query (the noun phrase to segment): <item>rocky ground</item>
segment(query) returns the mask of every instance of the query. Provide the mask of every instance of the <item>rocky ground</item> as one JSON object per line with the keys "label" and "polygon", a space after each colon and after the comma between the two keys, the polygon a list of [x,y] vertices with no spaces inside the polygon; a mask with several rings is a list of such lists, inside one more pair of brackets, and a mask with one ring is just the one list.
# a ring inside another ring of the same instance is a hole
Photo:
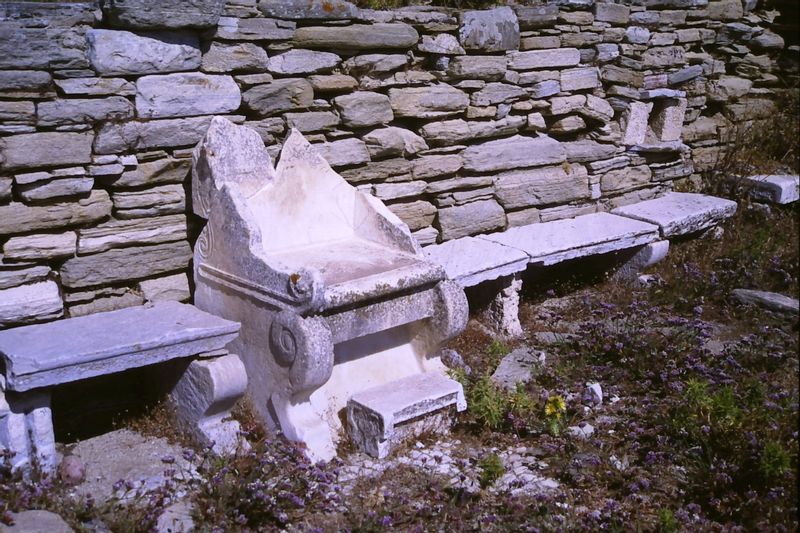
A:
{"label": "rocky ground", "polygon": [[475,320],[448,348],[459,353],[452,373],[464,384],[470,406],[447,436],[424,435],[381,462],[344,449],[341,459],[325,465],[310,465],[290,443],[263,435],[245,419],[253,447],[225,462],[180,443],[162,416],[63,449],[68,458],[59,479],[23,478],[0,471],[0,510],[8,531],[189,531],[257,531],[266,530],[313,531],[521,531],[623,530],[694,531],[751,530],[780,531],[797,530],[798,386],[798,312],[736,290],[759,289],[798,298],[798,207],[780,208],[743,204],[735,219],[714,235],[674,245],[667,260],[635,283],[611,281],[593,275],[589,262],[539,275],[522,303],[523,339],[499,339]]}

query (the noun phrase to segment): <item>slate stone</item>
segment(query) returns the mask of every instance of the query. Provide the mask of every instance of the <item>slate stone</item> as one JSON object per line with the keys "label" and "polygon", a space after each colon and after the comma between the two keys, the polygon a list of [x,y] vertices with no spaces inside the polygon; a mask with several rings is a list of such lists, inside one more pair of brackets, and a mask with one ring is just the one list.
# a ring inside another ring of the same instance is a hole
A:
{"label": "slate stone", "polygon": [[493,9],[476,11],[466,11],[461,14],[461,24],[459,30],[459,39],[463,47],[468,50],[474,50],[486,52],[495,52],[513,50],[519,48],[520,34],[519,25],[515,14],[510,7],[502,7]]}
{"label": "slate stone", "polygon": [[23,264],[5,264],[0,261],[0,289],[5,289],[29,283],[46,279],[51,271],[49,267],[43,266],[30,266]]}
{"label": "slate stone", "polygon": [[156,148],[195,145],[208,128],[212,117],[208,116],[197,117],[141,121],[130,121],[122,123],[104,123],[97,135],[94,145],[94,151],[98,154],[108,154]]}
{"label": "slate stone", "polygon": [[52,280],[31,283],[0,290],[0,327],[6,327],[28,323],[36,321],[54,319],[63,315],[63,303],[59,291],[58,285]]}
{"label": "slate stone", "polygon": [[143,306],[31,326],[0,332],[0,351],[6,363],[8,389],[21,392],[35,388],[72,382],[98,376],[222,349],[237,336],[240,325],[202,311],[193,306],[176,302],[160,302],[148,307]]}
{"label": "slate stone", "polygon": [[7,240],[2,249],[5,259],[24,261],[31,261],[46,260],[74,256],[76,252],[77,235],[72,231],[55,234],[36,234],[13,237]]}
{"label": "slate stone", "polygon": [[161,207],[161,213],[165,214],[184,211],[185,207],[185,192],[182,184],[168,184],[141,190],[125,190],[112,192],[111,196],[115,211],[124,210],[131,210],[157,207]]}
{"label": "slate stone", "polygon": [[246,107],[260,116],[270,116],[281,112],[310,107],[313,103],[314,97],[314,91],[310,83],[304,79],[298,78],[287,78],[274,81],[268,84],[259,85],[247,90],[241,95]]}
{"label": "slate stone", "polygon": [[577,66],[580,61],[580,52],[574,48],[561,48],[550,50],[535,50],[509,53],[508,58],[508,67],[515,70],[528,70],[545,68]]}
{"label": "slate stone", "polygon": [[5,121],[24,124],[35,124],[36,111],[34,103],[26,101],[0,101],[0,121]]}
{"label": "slate stone", "polygon": [[606,22],[617,25],[624,25],[628,24],[630,17],[630,7],[626,5],[600,2],[594,3],[594,17],[597,22]]}
{"label": "slate stone", "polygon": [[328,111],[311,111],[313,112],[295,113],[286,113],[283,115],[286,120],[288,127],[296,129],[301,132],[312,132],[332,129],[338,125],[340,121],[339,116],[335,113]]}
{"label": "slate stone", "polygon": [[81,99],[59,99],[40,102],[38,106],[38,125],[43,126],[55,126],[81,124],[110,120],[115,121],[123,120],[133,117],[134,111],[133,106],[130,101],[122,96],[111,96],[107,98]]}
{"label": "slate stone", "polygon": [[4,170],[12,170],[45,167],[50,166],[61,166],[90,163],[93,137],[93,133],[51,132],[34,133],[17,135],[0,138],[0,168]]}
{"label": "slate stone", "polygon": [[558,4],[547,4],[545,5],[523,6],[517,5],[513,7],[521,30],[531,30],[554,25],[559,12]]}
{"label": "slate stone", "polygon": [[339,96],[333,99],[333,103],[338,111],[342,121],[346,126],[355,128],[379,125],[392,121],[394,117],[389,97],[383,94],[372,92],[359,91],[346,95]]}
{"label": "slate stone", "polygon": [[370,25],[330,26],[314,26],[298,28],[295,32],[294,39],[295,46],[299,48],[342,50],[369,50],[392,49],[396,48],[405,49],[412,47],[417,43],[419,36],[412,26],[402,23],[379,23]]}
{"label": "slate stone", "polygon": [[429,87],[394,88],[389,90],[389,96],[394,116],[416,118],[435,118],[447,116],[464,111],[469,103],[469,98],[466,93],[446,84],[437,84]]}
{"label": "slate stone", "polygon": [[447,146],[466,142],[471,140],[509,135],[516,133],[526,125],[527,121],[526,117],[517,115],[511,115],[499,120],[479,121],[465,121],[461,119],[455,119],[438,122],[431,122],[421,128],[420,132],[427,141],[433,144]]}
{"label": "slate stone", "polygon": [[462,205],[440,209],[438,213],[438,224],[441,230],[442,240],[457,239],[466,236],[501,229],[506,226],[506,217],[502,207],[494,199],[472,202]]}
{"label": "slate stone", "polygon": [[517,384],[524,384],[533,379],[536,369],[542,367],[542,360],[539,352],[527,347],[522,347],[515,350],[503,357],[491,377],[491,381],[497,385],[511,391],[515,390]]}
{"label": "slate stone", "polygon": [[181,159],[166,158],[141,163],[133,170],[124,171],[122,175],[112,180],[105,181],[113,188],[116,189],[168,183],[180,183],[185,180],[189,171],[190,164],[190,160],[186,159]]}
{"label": "slate stone", "polygon": [[486,106],[504,103],[520,99],[527,96],[527,91],[519,86],[503,83],[493,82],[487,84],[484,88],[471,94],[470,97],[471,104],[477,106]]}
{"label": "slate stone", "polygon": [[373,195],[384,201],[398,199],[413,197],[417,197],[425,191],[427,183],[423,181],[407,181],[409,182],[387,183],[381,183],[373,185]]}
{"label": "slate stone", "polygon": [[149,277],[187,268],[191,257],[191,250],[186,240],[149,246],[112,249],[101,253],[71,258],[64,263],[60,271],[63,286],[71,288],[78,288],[95,286]]}
{"label": "slate stone", "polygon": [[589,140],[563,142],[562,144],[566,150],[566,157],[568,162],[584,162],[610,158],[616,154],[616,146],[612,144],[604,144]]}
{"label": "slate stone", "polygon": [[445,55],[458,55],[466,53],[454,36],[445,33],[441,33],[434,36],[424,34],[418,48],[421,52]]}
{"label": "slate stone", "polygon": [[568,165],[568,170],[561,166],[538,168],[498,173],[494,176],[495,194],[501,205],[506,209],[514,209],[533,206],[563,203],[590,198],[591,194],[586,168],[577,164]]}
{"label": "slate stone", "polygon": [[313,89],[316,93],[347,92],[355,89],[358,85],[358,81],[351,76],[340,74],[333,74],[331,75],[312,75],[307,78],[308,82],[312,85]]}
{"label": "slate stone", "polygon": [[297,24],[294,22],[269,18],[254,18],[220,17],[213,38],[225,41],[284,41],[292,38]]}
{"label": "slate stone", "polygon": [[341,63],[341,59],[338,55],[328,52],[321,52],[309,50],[297,49],[292,49],[290,51],[271,57],[269,61],[269,71],[274,74],[287,75],[312,74],[329,71]]}
{"label": "slate stone", "polygon": [[158,118],[200,115],[223,114],[236,110],[241,102],[241,94],[238,86],[231,76],[223,75],[208,75],[200,73],[176,73],[172,74],[144,76],[136,81],[136,109],[138,117],[149,118]]}
{"label": "slate stone", "polygon": [[261,0],[258,4],[258,8],[264,16],[282,19],[299,20],[338,20],[359,18],[359,9],[351,3],[343,0]]}
{"label": "slate stone", "polygon": [[687,62],[685,56],[683,46],[658,46],[649,48],[643,52],[641,58],[643,66],[647,68],[663,68],[679,66]]}
{"label": "slate stone", "polygon": [[402,54],[366,54],[355,56],[346,60],[343,65],[344,70],[350,75],[357,76],[384,74],[406,67],[409,61],[408,55]]}
{"label": "slate stone", "polygon": [[607,192],[623,190],[641,186],[648,184],[651,179],[652,173],[650,169],[647,165],[636,166],[613,170],[607,172],[600,177],[600,186],[602,192]]}
{"label": "slate stone", "polygon": [[21,199],[26,202],[34,202],[72,196],[85,196],[92,190],[94,183],[94,179],[90,177],[77,177],[73,178],[59,178],[50,180],[46,180],[24,185],[18,185],[18,192]]}
{"label": "slate stone", "polygon": [[92,77],[90,78],[68,78],[55,80],[54,83],[63,94],[71,96],[99,96],[110,95],[129,96],[135,94],[135,84],[122,78],[106,78]]}
{"label": "slate stone", "polygon": [[211,44],[207,52],[203,54],[201,68],[202,72],[218,73],[241,72],[263,72],[267,70],[269,63],[268,53],[261,47],[252,43],[240,43],[228,44],[214,41]]}
{"label": "slate stone", "polygon": [[745,95],[749,92],[753,85],[752,81],[741,77],[735,76],[724,75],[717,79],[709,80],[706,84],[706,90],[705,94],[711,102],[719,102],[728,103],[737,100]]}
{"label": "slate stone", "polygon": [[[0,69],[24,69],[28,70],[71,69],[83,69],[89,66],[86,55],[86,43],[83,29],[74,28],[15,28],[3,24],[0,28]],[[36,77],[41,78],[41,74],[37,74]],[[34,80],[28,78],[28,83]]]}
{"label": "slate stone", "polygon": [[354,165],[365,163],[370,160],[369,153],[363,140],[353,138],[334,141],[312,145],[332,167],[336,167]]}
{"label": "slate stone", "polygon": [[786,313],[797,314],[800,312],[800,302],[796,299],[777,293],[764,291],[744,289],[739,288],[732,291],[732,296],[737,300],[743,303],[754,305],[775,311]]}
{"label": "slate stone", "polygon": [[396,215],[413,231],[429,226],[433,223],[437,210],[435,206],[428,201],[418,200],[413,202],[388,204],[387,207]]}
{"label": "slate stone", "polygon": [[428,146],[423,138],[411,131],[403,128],[395,127],[387,127],[373,130],[363,135],[362,139],[366,144],[371,157],[375,158],[391,156],[406,156],[415,154],[423,150],[427,150]]}
{"label": "slate stone", "polygon": [[600,86],[599,73],[597,69],[593,68],[586,68],[566,69],[561,71],[560,86],[562,91],[572,91],[586,89],[592,89]]}
{"label": "slate stone", "polygon": [[[433,178],[445,175],[452,175],[462,168],[463,164],[461,156],[457,154],[451,155],[430,155],[419,157],[413,161],[412,174],[415,179],[424,179]],[[430,182],[427,190],[431,192],[431,185]]]}
{"label": "slate stone", "polygon": [[737,208],[736,202],[728,200],[700,194],[670,192],[662,197],[614,209],[612,213],[659,225],[663,237],[678,236],[697,232],[716,225],[734,214]]}
{"label": "slate stone", "polygon": [[499,170],[550,165],[562,163],[566,158],[566,152],[560,143],[546,136],[534,138],[519,136],[515,136],[508,138],[469,146],[463,153],[464,163],[464,169],[468,171],[486,172]]}
{"label": "slate stone", "polygon": [[497,81],[502,79],[506,72],[507,59],[502,56],[458,56],[451,59],[448,65],[447,72],[448,77],[454,79],[477,79],[489,81]]}
{"label": "slate stone", "polygon": [[87,30],[88,55],[92,68],[102,75],[132,75],[153,74],[179,71],[196,70],[201,66],[201,54],[197,35],[189,32],[152,32],[137,34],[132,32],[100,29]]}
{"label": "slate stone", "polygon": [[121,248],[129,246],[152,244],[185,240],[187,236],[187,223],[185,214],[172,215],[142,219],[122,220],[112,220],[94,227],[78,230],[77,251],[79,255],[84,255],[102,252],[114,248]]}
{"label": "slate stone", "polygon": [[146,29],[162,28],[167,29],[198,28],[210,28],[215,26],[222,13],[225,4],[225,0],[106,0],[102,5],[105,19],[112,27],[121,28]]}
{"label": "slate stone", "polygon": [[186,273],[181,273],[149,280],[145,280],[139,283],[139,288],[146,302],[173,301],[186,301],[191,298],[191,294],[188,277]]}
{"label": "slate stone", "polygon": [[52,80],[50,73],[42,71],[26,70],[6,70],[0,72],[0,91],[5,94],[20,93],[27,93],[32,95],[45,93],[49,91]]}

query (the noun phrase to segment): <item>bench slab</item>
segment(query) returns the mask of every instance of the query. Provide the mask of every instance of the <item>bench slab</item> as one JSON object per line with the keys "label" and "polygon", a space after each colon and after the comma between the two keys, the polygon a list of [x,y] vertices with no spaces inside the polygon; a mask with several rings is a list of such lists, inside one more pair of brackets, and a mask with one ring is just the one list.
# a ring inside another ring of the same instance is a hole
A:
{"label": "bench slab", "polygon": [[696,193],[682,193],[672,192],[658,198],[614,209],[611,213],[658,225],[664,238],[690,234],[713,227],[736,212],[737,206],[736,202],[729,200]]}
{"label": "bench slab", "polygon": [[[348,433],[357,446],[370,455],[379,458],[386,457],[394,445],[405,436],[405,431],[398,426],[425,417],[434,417],[452,405],[459,411],[466,410],[466,402],[461,384],[437,373],[431,372],[407,377],[357,393],[350,398],[347,407]],[[426,429],[433,430],[450,427],[438,420]]]}
{"label": "bench slab", "polygon": [[480,283],[525,270],[529,261],[529,256],[525,252],[490,241],[474,237],[464,237],[459,239],[448,241],[438,245],[429,246],[423,249],[429,259],[443,266],[449,278],[455,281],[463,287],[470,287]]}
{"label": "bench slab", "polygon": [[480,238],[523,251],[529,255],[529,262],[547,266],[571,259],[593,255],[597,255],[639,246],[658,240],[658,227],[651,224],[607,213],[594,213],[574,218],[511,228],[501,233],[482,235]]}
{"label": "bench slab", "polygon": [[796,175],[755,175],[741,179],[744,183],[752,187],[751,196],[758,200],[766,201],[778,204],[788,204],[800,200],[800,176]]}
{"label": "bench slab", "polygon": [[6,390],[21,392],[37,388],[57,385],[222,349],[238,334],[240,325],[202,311],[191,305],[174,302],[162,302],[154,305],[137,307],[0,331],[0,355],[5,363]]}

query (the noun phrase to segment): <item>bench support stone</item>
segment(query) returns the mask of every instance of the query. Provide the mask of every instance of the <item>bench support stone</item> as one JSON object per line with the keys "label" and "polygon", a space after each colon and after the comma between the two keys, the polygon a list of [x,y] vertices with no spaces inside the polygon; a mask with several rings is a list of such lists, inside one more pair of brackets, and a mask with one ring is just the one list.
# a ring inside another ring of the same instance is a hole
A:
{"label": "bench support stone", "polygon": [[35,391],[22,394],[0,389],[0,449],[6,449],[13,454],[9,461],[13,469],[28,468],[36,461],[44,472],[52,472],[56,465],[56,456],[49,391]]}
{"label": "bench support stone", "polygon": [[632,280],[646,268],[659,262],[667,256],[670,244],[669,240],[661,240],[643,246],[628,259],[624,263],[614,274],[612,278],[619,281]]}
{"label": "bench support stone", "polygon": [[210,446],[215,453],[222,455],[235,453],[240,444],[239,433],[241,429],[239,423],[231,418],[231,410],[247,388],[247,374],[245,368],[238,355],[230,354],[209,359],[199,359],[191,362],[170,394],[170,399],[175,409],[179,423],[203,445]]}
{"label": "bench support stone", "polygon": [[523,335],[523,330],[519,318],[520,293],[523,284],[521,272],[510,276],[504,276],[490,283],[491,287],[489,289],[496,292],[483,314],[482,321],[502,336],[510,338],[516,338]]}

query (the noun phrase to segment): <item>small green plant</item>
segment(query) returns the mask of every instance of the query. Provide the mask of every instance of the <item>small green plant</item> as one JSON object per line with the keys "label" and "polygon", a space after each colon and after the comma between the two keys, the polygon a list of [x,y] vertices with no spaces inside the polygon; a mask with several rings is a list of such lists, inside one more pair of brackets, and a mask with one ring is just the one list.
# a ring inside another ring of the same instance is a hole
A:
{"label": "small green plant", "polygon": [[496,339],[491,342],[487,348],[487,354],[494,358],[500,358],[508,354],[511,350],[506,344],[499,340]]}
{"label": "small green plant", "polygon": [[506,472],[501,458],[496,453],[490,453],[481,460],[479,464],[481,469],[480,484],[482,488],[487,488],[493,484]]}
{"label": "small green plant", "polygon": [[678,531],[678,524],[673,511],[667,508],[663,508],[658,511],[658,531],[665,533],[674,533]]}
{"label": "small green plant", "polygon": [[558,436],[560,432],[563,416],[566,411],[566,404],[564,398],[559,395],[549,396],[545,406],[544,412],[548,430],[553,436]]}
{"label": "small green plant", "polygon": [[790,470],[791,466],[791,457],[789,452],[777,441],[768,441],[765,445],[762,451],[759,464],[761,472],[766,479],[775,479],[780,477]]}
{"label": "small green plant", "polygon": [[507,401],[505,396],[498,386],[492,382],[489,376],[483,376],[475,382],[468,388],[467,395],[468,405],[476,420],[484,426],[494,430],[499,428],[503,422],[507,411]]}

